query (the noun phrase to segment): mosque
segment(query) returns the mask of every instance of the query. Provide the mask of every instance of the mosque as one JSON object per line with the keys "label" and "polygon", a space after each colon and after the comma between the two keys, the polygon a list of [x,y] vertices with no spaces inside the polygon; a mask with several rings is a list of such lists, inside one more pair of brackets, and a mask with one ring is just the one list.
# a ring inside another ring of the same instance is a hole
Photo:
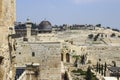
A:
{"label": "mosque", "polygon": [[[52,26],[50,22],[45,20],[41,22],[39,22],[41,23],[37,25],[37,24],[30,22],[29,23],[29,19],[26,20],[28,21],[27,24],[30,24],[31,26],[31,35],[36,35],[40,33],[51,33],[52,31]],[[19,36],[20,37],[28,35],[27,34],[27,30],[26,23],[22,23],[18,23],[17,25],[16,23],[15,30],[15,31],[18,37]]]}

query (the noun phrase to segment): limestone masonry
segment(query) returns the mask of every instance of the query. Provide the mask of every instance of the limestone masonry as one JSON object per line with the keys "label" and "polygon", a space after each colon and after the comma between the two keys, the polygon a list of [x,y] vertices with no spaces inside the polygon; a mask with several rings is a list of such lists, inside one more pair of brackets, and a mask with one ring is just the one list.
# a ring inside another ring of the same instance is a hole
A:
{"label": "limestone masonry", "polygon": [[12,40],[11,43],[9,42],[10,36],[8,36],[11,31],[11,33],[15,30],[10,31],[9,29],[12,28],[10,29],[14,29],[14,24],[16,16],[14,15],[16,14],[15,9],[16,8],[15,5],[15,0],[0,0],[0,35],[1,33],[0,38],[0,61],[1,59],[0,63],[1,61],[0,66],[0,80],[8,80],[7,77],[7,76],[11,76],[9,74],[11,71],[10,67],[12,66],[11,63],[10,59],[10,55],[11,51],[8,45],[8,44],[10,45],[12,44]]}
{"label": "limestone masonry", "polygon": [[[89,65],[93,68],[94,68],[98,62],[101,64],[107,63],[107,67],[106,76],[111,76],[108,71],[114,69],[110,67],[113,66],[116,68],[116,66],[118,70],[120,66],[120,31],[118,31],[100,26],[96,25],[65,25],[58,27],[59,26],[54,26],[48,21],[44,20],[39,23],[41,24],[36,24],[31,22],[29,18],[25,23],[15,23],[16,15],[16,4],[15,0],[0,0],[0,53],[0,80],[67,80],[67,79],[71,80],[75,80],[72,71],[73,70],[81,69],[86,70]],[[80,75],[79,79],[77,75],[78,80],[85,80]],[[98,77],[99,80],[102,77]],[[97,77],[97,72],[96,75]]]}

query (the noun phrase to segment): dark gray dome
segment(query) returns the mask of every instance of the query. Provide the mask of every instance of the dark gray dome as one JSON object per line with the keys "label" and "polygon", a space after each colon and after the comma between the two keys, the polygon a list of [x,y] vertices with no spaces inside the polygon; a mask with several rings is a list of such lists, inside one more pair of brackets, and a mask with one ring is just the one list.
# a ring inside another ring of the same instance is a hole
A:
{"label": "dark gray dome", "polygon": [[44,31],[47,32],[45,31],[51,32],[52,30],[52,26],[50,22],[48,21],[43,21],[39,24],[38,28],[40,31]]}
{"label": "dark gray dome", "polygon": [[48,21],[42,21],[39,25],[39,26],[43,26],[43,27],[47,26],[51,26],[51,23]]}

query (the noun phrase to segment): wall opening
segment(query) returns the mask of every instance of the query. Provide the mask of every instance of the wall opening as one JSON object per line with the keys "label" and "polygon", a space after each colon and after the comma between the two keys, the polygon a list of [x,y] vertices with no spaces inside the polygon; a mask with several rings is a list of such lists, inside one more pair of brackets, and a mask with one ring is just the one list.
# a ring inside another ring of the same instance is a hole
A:
{"label": "wall opening", "polygon": [[66,62],[70,62],[70,54],[68,52],[66,55]]}
{"label": "wall opening", "polygon": [[35,57],[35,52],[32,52],[32,57]]}
{"label": "wall opening", "polygon": [[63,53],[61,53],[61,61],[63,61]]}
{"label": "wall opening", "polygon": [[3,56],[0,56],[0,64],[1,64],[4,58]]}

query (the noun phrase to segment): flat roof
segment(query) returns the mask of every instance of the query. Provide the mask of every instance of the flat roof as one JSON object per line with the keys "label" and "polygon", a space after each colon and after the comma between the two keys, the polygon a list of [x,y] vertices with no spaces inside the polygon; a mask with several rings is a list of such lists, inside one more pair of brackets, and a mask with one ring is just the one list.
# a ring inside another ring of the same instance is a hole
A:
{"label": "flat roof", "polygon": [[101,80],[117,80],[117,78],[115,77],[105,77]]}
{"label": "flat roof", "polygon": [[120,67],[108,67],[109,70],[113,72],[120,72]]}

